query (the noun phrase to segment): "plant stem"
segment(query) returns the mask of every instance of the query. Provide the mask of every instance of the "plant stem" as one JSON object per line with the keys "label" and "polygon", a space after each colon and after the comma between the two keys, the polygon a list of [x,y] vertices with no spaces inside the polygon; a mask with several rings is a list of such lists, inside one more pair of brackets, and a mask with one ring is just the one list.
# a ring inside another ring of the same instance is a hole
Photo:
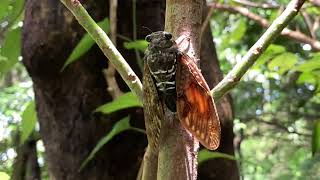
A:
{"label": "plant stem", "polygon": [[283,12],[271,25],[261,37],[249,50],[244,56],[239,63],[238,62],[235,66],[217,86],[212,89],[211,92],[215,100],[219,99],[230,90],[235,87],[240,80],[262,53],[274,40],[288,24],[296,15],[303,4],[306,0],[292,0],[287,7]]}
{"label": "plant stem", "polygon": [[60,0],[73,14],[76,18],[81,26],[85,27],[84,28],[96,42],[105,55],[110,61],[119,73],[128,86],[131,90],[133,92],[137,95],[143,103],[142,88],[142,84],[140,80],[120,53],[113,44],[107,35],[93,20],[85,9],[78,0]]}

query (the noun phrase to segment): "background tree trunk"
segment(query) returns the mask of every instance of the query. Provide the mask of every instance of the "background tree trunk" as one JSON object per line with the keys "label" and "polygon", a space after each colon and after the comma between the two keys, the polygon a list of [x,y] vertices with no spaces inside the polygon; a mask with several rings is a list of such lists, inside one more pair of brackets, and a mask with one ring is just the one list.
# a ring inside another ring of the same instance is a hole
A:
{"label": "background tree trunk", "polygon": [[[201,62],[200,64],[202,72],[211,90],[223,77],[222,71],[221,71],[214,44],[212,40],[213,39],[209,24],[205,30],[204,29],[203,36],[201,42]],[[226,95],[220,99],[217,103],[217,108],[219,116],[221,123],[221,142],[219,147],[216,151],[229,154],[234,155],[234,151],[233,140],[234,136],[233,129],[233,117],[232,100],[230,95]],[[203,163],[199,167],[199,179],[209,179],[230,180],[234,180],[239,179],[239,173],[236,160],[234,161],[218,158],[220,159],[213,159]],[[207,8],[205,8],[203,16],[203,22],[206,17],[208,12]]]}
{"label": "background tree trunk", "polygon": [[14,162],[13,168],[13,172],[11,178],[13,180],[41,180],[40,174],[40,168],[39,168],[37,152],[36,145],[36,140],[29,138],[25,143],[21,144],[20,143],[19,138],[20,134],[17,134],[17,146],[17,150],[16,148],[17,155]]}
{"label": "background tree trunk", "polygon": [[[92,111],[99,106],[111,100],[111,96],[107,93],[107,85],[102,70],[108,66],[107,60],[96,45],[78,61],[68,66],[64,71],[60,72],[61,67],[77,43],[84,33],[83,29],[68,10],[58,0],[27,0],[26,4],[23,31],[23,46],[22,50],[23,62],[33,81],[38,118],[40,125],[40,133],[46,149],[46,158],[50,177],[57,180],[70,179],[135,179],[147,144],[145,135],[131,131],[124,132],[114,138],[97,153],[95,157],[83,170],[79,171],[80,165],[101,138],[109,132],[116,121],[130,113],[131,124],[138,127],[144,127],[142,109],[130,109],[109,115],[93,114]],[[161,0],[138,0],[137,5],[137,35],[140,39],[150,32],[141,26],[149,27],[152,31],[163,30],[164,22],[165,2]],[[199,176],[203,179],[214,177],[221,179],[237,171],[233,163],[222,159],[208,162],[209,166],[201,165]],[[132,38],[133,33],[132,22],[132,0],[120,0],[118,6],[118,34]],[[101,0],[88,0],[83,2],[92,17],[98,22],[108,15],[108,2]],[[231,113],[230,118],[223,121],[223,131],[221,151],[233,154]],[[141,72],[135,60],[135,54],[131,51],[127,51],[122,46],[123,40],[117,38],[118,49],[141,78]],[[211,66],[208,72],[219,71],[217,61],[212,61],[213,56],[204,55],[205,62],[216,64]],[[127,87],[117,74],[117,80],[122,91],[128,91]],[[231,107],[226,105],[227,109],[222,108],[225,112],[232,112]],[[211,39],[205,38],[211,42],[212,48],[206,51],[213,52],[213,45]],[[212,170],[216,175],[218,176],[208,176]],[[205,77],[214,77],[211,73]],[[220,172],[216,166],[224,170]],[[204,68],[203,73],[207,74]]]}

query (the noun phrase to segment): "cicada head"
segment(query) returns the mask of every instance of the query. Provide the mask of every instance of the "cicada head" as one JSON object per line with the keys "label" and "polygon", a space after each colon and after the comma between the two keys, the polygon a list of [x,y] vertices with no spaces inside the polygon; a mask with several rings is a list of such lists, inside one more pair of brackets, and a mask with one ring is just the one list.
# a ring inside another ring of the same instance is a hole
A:
{"label": "cicada head", "polygon": [[172,47],[175,43],[172,39],[172,34],[168,32],[162,31],[158,31],[146,36],[145,40],[148,42],[149,42],[149,49],[164,49]]}

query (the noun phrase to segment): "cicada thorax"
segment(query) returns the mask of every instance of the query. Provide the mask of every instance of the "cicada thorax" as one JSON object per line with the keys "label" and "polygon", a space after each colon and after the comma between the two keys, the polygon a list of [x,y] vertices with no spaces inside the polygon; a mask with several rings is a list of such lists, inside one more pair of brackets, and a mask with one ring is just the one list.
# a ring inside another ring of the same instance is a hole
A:
{"label": "cicada thorax", "polygon": [[156,32],[146,37],[146,39],[150,42],[148,49],[146,53],[145,59],[150,71],[155,81],[155,83],[160,95],[165,103],[166,107],[172,112],[176,112],[176,83],[175,79],[176,73],[176,67],[178,55],[178,49],[175,43],[171,38],[172,38],[171,34],[164,32]]}

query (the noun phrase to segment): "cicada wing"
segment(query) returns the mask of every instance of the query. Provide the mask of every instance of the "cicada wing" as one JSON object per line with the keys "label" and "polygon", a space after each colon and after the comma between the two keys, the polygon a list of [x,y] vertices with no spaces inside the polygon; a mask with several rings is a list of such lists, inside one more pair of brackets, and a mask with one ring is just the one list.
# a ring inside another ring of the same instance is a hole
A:
{"label": "cicada wing", "polygon": [[159,138],[160,134],[161,122],[163,120],[164,112],[162,104],[160,99],[153,79],[149,69],[146,63],[145,62],[144,68],[143,87],[144,109],[144,114],[146,130],[149,145],[152,149],[156,151],[158,150]]}
{"label": "cicada wing", "polygon": [[203,76],[194,61],[190,57],[183,53],[178,59],[176,75],[177,101],[177,110],[179,118],[183,126],[193,135],[199,140],[202,145],[211,150],[218,148],[220,141],[220,137],[221,131],[219,118],[217,112],[213,98],[210,94],[210,90]]}

